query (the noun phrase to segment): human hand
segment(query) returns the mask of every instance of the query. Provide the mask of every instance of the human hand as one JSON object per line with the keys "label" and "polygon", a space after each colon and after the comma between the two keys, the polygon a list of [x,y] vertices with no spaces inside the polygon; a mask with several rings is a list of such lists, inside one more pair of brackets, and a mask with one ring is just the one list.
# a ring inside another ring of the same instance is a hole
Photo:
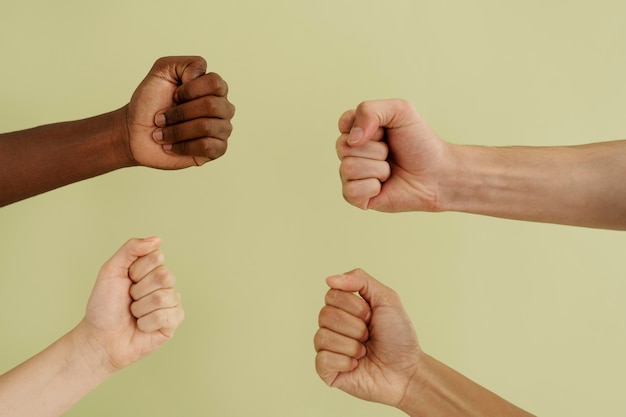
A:
{"label": "human hand", "polygon": [[218,158],[226,152],[228,138],[232,131],[231,119],[234,115],[235,107],[227,100],[228,84],[216,73],[206,73],[207,63],[202,57],[168,57],[157,60],[148,74],[135,91],[126,109],[128,144],[132,159],[139,165],[162,169],[179,169],[191,166],[200,166],[207,162]]}
{"label": "human hand", "polygon": [[100,353],[109,370],[113,372],[123,368],[153,352],[173,336],[175,331],[185,318],[179,294],[175,288],[175,278],[171,271],[164,265],[164,257],[159,249],[161,241],[158,237],[143,239],[132,239],[127,242],[102,266],[86,308],[86,315],[74,331],[80,332],[82,337],[96,352]]}
{"label": "human hand", "polygon": [[345,274],[329,277],[326,281],[330,288],[325,297],[325,305],[321,310],[319,316],[319,328],[313,340],[317,352],[316,369],[318,374],[325,383],[332,387],[336,387],[356,397],[397,407],[406,393],[417,368],[418,362],[422,353],[415,330],[396,293],[373,278],[364,271],[358,269]]}
{"label": "human hand", "polygon": [[398,99],[363,102],[355,109],[344,112],[339,121],[339,129],[341,134],[336,143],[337,154],[341,161],[340,173],[344,198],[351,204],[362,209],[373,209],[386,212],[423,211],[438,211],[440,207],[438,184],[441,174],[442,165],[449,157],[448,144],[440,139],[421,118],[412,105],[406,101]]}

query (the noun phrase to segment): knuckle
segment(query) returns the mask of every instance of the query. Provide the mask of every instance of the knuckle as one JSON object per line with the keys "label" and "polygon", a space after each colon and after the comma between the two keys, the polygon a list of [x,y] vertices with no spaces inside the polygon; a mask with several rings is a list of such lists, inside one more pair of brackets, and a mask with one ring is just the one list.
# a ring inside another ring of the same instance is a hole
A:
{"label": "knuckle", "polygon": [[328,306],[324,306],[320,311],[318,318],[318,323],[320,327],[328,327],[329,324],[333,321],[331,317],[332,313],[332,309]]}
{"label": "knuckle", "polygon": [[412,103],[405,99],[396,99],[396,101],[401,110],[408,111],[413,110],[414,108],[414,106],[412,104]]}
{"label": "knuckle", "polygon": [[224,87],[224,82],[219,74],[212,72],[210,72],[205,75],[205,79],[208,86],[211,90],[212,91],[217,91],[215,92],[221,91]]}
{"label": "knuckle", "polygon": [[336,144],[336,149],[337,155],[340,160],[344,159],[347,153],[347,146],[345,141],[344,134],[337,139]]}
{"label": "knuckle", "polygon": [[202,146],[202,151],[203,155],[212,160],[218,159],[220,157],[226,152],[227,146],[227,142],[219,140],[201,140]]}
{"label": "knuckle", "polygon": [[326,344],[327,337],[325,329],[318,329],[314,337],[314,346],[316,351],[318,351],[322,349]]}
{"label": "knuckle", "polygon": [[362,101],[356,108],[356,112],[359,113],[369,113],[372,108],[372,102],[368,101]]}
{"label": "knuckle", "polygon": [[356,200],[360,198],[360,193],[359,189],[355,183],[353,182],[348,182],[343,185],[342,190],[343,195],[346,200],[351,203]]}
{"label": "knuckle", "polygon": [[231,124],[233,123],[227,122],[223,124],[223,132],[226,138],[230,137],[230,134],[231,136],[233,129],[233,125]]}
{"label": "knuckle", "polygon": [[161,288],[170,288],[174,287],[176,280],[175,276],[173,274],[169,269],[165,267],[160,267],[157,271],[156,279]]}
{"label": "knuckle", "polygon": [[156,291],[152,296],[152,300],[155,306],[163,306],[166,302],[168,297],[167,296],[164,292],[160,291]]}
{"label": "knuckle", "polygon": [[194,56],[196,55],[189,57],[200,65],[205,67],[206,69],[207,63],[207,62],[205,58],[201,56]]}
{"label": "knuckle", "polygon": [[335,305],[340,294],[340,291],[333,289],[331,289],[327,291],[325,298],[325,303],[328,305]]}
{"label": "knuckle", "polygon": [[219,103],[216,96],[205,96],[203,100],[203,105],[206,112],[211,115],[215,114],[216,112],[219,108]]}
{"label": "knuckle", "polygon": [[354,177],[358,171],[359,166],[358,161],[353,158],[348,157],[348,158],[343,159],[340,165],[340,169],[341,175],[345,178],[350,179]]}
{"label": "knuckle", "polygon": [[213,136],[212,135],[214,129],[212,121],[212,119],[203,119],[198,122],[198,123],[200,131],[200,135],[205,137],[209,136]]}
{"label": "knuckle", "polygon": [[155,261],[158,265],[163,265],[163,264],[165,261],[165,256],[163,252],[159,250],[155,252],[154,251]]}
{"label": "knuckle", "polygon": [[316,369],[319,374],[321,374],[331,367],[332,363],[331,363],[329,355],[325,352],[319,352],[316,356]]}
{"label": "knuckle", "polygon": [[159,327],[168,327],[171,323],[171,317],[166,310],[158,310],[156,313],[156,317],[158,324],[159,322]]}

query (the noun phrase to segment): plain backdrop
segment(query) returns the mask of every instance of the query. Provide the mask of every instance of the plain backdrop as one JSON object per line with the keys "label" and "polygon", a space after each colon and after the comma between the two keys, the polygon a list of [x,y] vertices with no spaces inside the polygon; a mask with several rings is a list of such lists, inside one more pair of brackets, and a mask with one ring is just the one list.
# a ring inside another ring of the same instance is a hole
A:
{"label": "plain backdrop", "polygon": [[203,167],[171,173],[134,167],[79,183],[0,209],[0,372],[6,371],[50,344],[79,321],[100,265],[129,237],[161,235],[167,264],[177,277],[187,316],[174,339],[152,356],[118,373],[68,412],[67,416],[262,416],[400,416],[398,410],[358,400],[324,385],[315,373],[312,341],[325,291],[324,277],[360,266],[400,293],[427,352],[523,408],[544,416],[624,415],[626,281],[624,266],[624,233],[520,222],[453,213],[413,213],[393,215],[359,211],[343,201],[334,146],[339,115],[366,99],[401,97],[411,101],[440,136],[453,143],[496,145],[566,145],[625,138],[626,3],[619,1],[417,1],[413,0],[219,1],[180,0],[36,1],[4,1],[0,7],[0,131],[4,132],[104,113],[124,105],[157,58],[170,55],[201,55],[228,83],[237,112],[227,154]]}

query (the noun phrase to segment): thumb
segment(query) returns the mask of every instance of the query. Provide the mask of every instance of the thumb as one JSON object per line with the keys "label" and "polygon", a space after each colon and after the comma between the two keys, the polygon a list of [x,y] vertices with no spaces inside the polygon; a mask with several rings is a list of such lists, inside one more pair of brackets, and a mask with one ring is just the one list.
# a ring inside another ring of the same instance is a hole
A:
{"label": "thumb", "polygon": [[328,277],[326,281],[331,288],[349,292],[356,292],[373,308],[383,305],[395,305],[399,303],[399,299],[395,291],[375,279],[362,269],[356,269],[344,274]]}
{"label": "thumb", "polygon": [[376,132],[379,128],[390,129],[401,127],[414,122],[417,117],[417,112],[410,102],[400,99],[386,99],[361,102],[355,111],[354,122],[347,141],[350,146],[359,146],[370,140],[383,139],[380,135],[376,137]]}
{"label": "thumb", "polygon": [[205,74],[207,68],[207,64],[203,57],[190,56],[186,57],[166,57],[158,59],[154,64],[149,74],[159,77],[176,84],[183,84]]}
{"label": "thumb", "polygon": [[[353,114],[350,115],[352,119],[352,125],[348,133],[347,144],[352,147],[357,147],[362,145],[371,140],[379,127],[383,126],[381,119],[377,114],[376,109],[375,102],[362,102],[356,109]],[[344,125],[346,122],[349,118],[342,119]],[[339,127],[346,130],[344,126]]]}
{"label": "thumb", "polygon": [[158,237],[138,238],[129,239],[121,248],[117,250],[107,262],[103,265],[102,270],[103,274],[112,273],[118,273],[126,275],[128,274],[128,270],[137,259],[150,253],[158,249],[161,244],[161,239]]}

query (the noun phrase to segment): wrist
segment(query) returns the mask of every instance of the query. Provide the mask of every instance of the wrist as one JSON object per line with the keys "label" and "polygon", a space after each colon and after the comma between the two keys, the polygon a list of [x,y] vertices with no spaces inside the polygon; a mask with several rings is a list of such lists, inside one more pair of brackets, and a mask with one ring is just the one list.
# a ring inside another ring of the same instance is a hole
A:
{"label": "wrist", "polygon": [[129,120],[129,106],[128,104],[110,113],[112,130],[111,141],[112,150],[116,161],[117,161],[116,165],[120,167],[127,167],[140,165],[133,156],[130,143]]}
{"label": "wrist", "polygon": [[501,169],[507,170],[498,163],[495,148],[466,145],[450,145],[446,164],[440,177],[439,211],[449,211],[482,214],[491,214],[493,200],[497,200],[495,194],[504,192],[508,185]]}
{"label": "wrist", "polygon": [[86,323],[82,320],[78,325],[67,334],[68,342],[71,346],[69,351],[73,353],[73,360],[79,363],[91,372],[94,378],[104,381],[118,370],[111,361],[111,359],[106,350],[91,333]]}
{"label": "wrist", "polygon": [[430,389],[428,385],[429,381],[428,375],[432,373],[429,363],[433,358],[422,352],[417,362],[415,371],[407,383],[405,393],[396,407],[410,416],[415,417],[428,414],[429,409],[425,406],[427,401],[424,397],[428,396],[428,390]]}
{"label": "wrist", "polygon": [[419,207],[418,211],[426,211],[436,213],[456,210],[464,196],[458,193],[469,185],[466,162],[467,156],[464,155],[467,150],[464,146],[442,142],[442,146],[436,156],[438,160],[436,171],[429,174],[434,180],[424,186],[424,190],[419,190],[416,200]]}
{"label": "wrist", "polygon": [[397,407],[404,412],[412,417],[443,416],[468,416],[483,417],[491,416],[524,417],[532,417],[532,415],[507,401],[430,356],[422,353],[413,377],[410,381],[405,395]]}

